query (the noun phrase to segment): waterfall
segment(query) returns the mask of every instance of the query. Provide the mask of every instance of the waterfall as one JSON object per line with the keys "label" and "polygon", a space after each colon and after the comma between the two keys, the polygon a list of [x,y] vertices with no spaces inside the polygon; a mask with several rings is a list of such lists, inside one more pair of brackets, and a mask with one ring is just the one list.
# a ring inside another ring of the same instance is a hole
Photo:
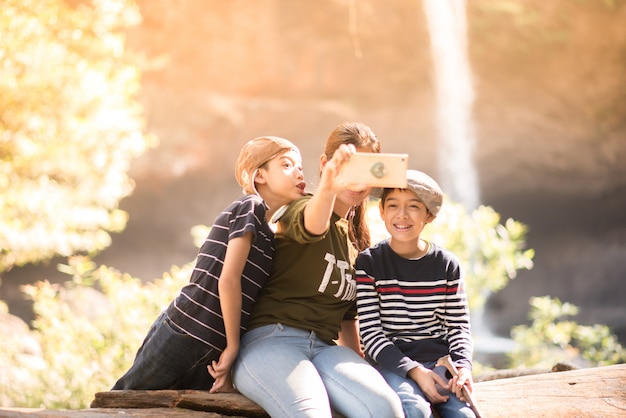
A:
{"label": "waterfall", "polygon": [[[474,95],[471,71],[467,50],[467,36],[465,0],[423,0],[430,38],[434,69],[434,76],[437,107],[436,111],[438,138],[438,156],[439,180],[444,192],[454,200],[463,204],[468,211],[475,209],[480,203],[478,177],[473,157],[475,135],[472,114]],[[514,345],[512,339],[496,337],[485,324],[483,307],[471,314],[475,353],[481,361],[489,363],[501,360],[502,354],[511,351]],[[470,248],[470,253],[480,249]]]}
{"label": "waterfall", "polygon": [[480,197],[477,173],[473,158],[473,152],[475,137],[472,116],[472,108],[474,96],[470,65],[467,52],[467,37],[465,0],[423,0],[424,8],[430,36],[434,70],[437,107],[438,154],[439,179],[444,192],[454,200],[462,204],[469,210],[475,209],[480,203]]}

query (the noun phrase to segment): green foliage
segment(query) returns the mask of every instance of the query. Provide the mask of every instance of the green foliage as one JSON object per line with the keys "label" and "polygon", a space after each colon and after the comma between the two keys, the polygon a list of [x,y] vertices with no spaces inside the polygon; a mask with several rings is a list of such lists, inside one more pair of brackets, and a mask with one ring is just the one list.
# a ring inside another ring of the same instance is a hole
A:
{"label": "green foliage", "polygon": [[559,300],[546,296],[530,298],[531,310],[529,316],[531,322],[530,326],[520,325],[513,328],[511,334],[516,343],[517,347],[509,356],[512,367],[542,367],[549,368],[559,362],[568,362],[579,363],[583,361],[594,366],[601,366],[626,362],[626,351],[619,343],[616,336],[612,334],[607,326],[601,325],[585,326],[564,318],[578,315],[578,307],[569,303],[563,303]]}
{"label": "green foliage", "polygon": [[[509,280],[515,278],[519,269],[531,269],[533,265],[534,249],[524,249],[527,230],[526,226],[512,219],[507,219],[502,225],[500,215],[490,207],[482,206],[469,213],[462,205],[446,199],[436,219],[424,229],[423,237],[444,247],[456,254],[459,258],[466,275],[466,284],[470,309],[477,310],[482,308],[489,294],[499,291],[507,285]],[[379,214],[378,201],[371,203],[368,212],[368,221],[371,228],[373,243],[389,237]]]}
{"label": "green foliage", "polygon": [[61,268],[73,278],[63,285],[54,285],[47,282],[40,282],[25,287],[25,291],[33,300],[37,319],[33,323],[34,333],[41,347],[41,354],[37,356],[24,356],[19,347],[10,337],[1,342],[12,349],[8,351],[1,345],[0,362],[5,376],[0,381],[0,393],[4,394],[3,402],[9,406],[30,407],[45,407],[51,409],[71,409],[88,408],[96,392],[109,390],[115,382],[131,365],[136,352],[152,322],[188,280],[193,264],[179,268],[175,267],[153,283],[143,283],[138,279],[104,266],[96,268],[94,263],[84,258],[70,258],[70,264]]}
{"label": "green foliage", "polygon": [[[30,396],[28,392],[23,392],[22,388],[29,382],[34,381],[33,370],[44,367],[40,358],[40,351],[38,342],[34,335],[29,334],[27,325],[23,322],[18,324],[15,320],[9,325],[5,323],[0,323],[0,357],[0,406],[14,406],[14,400],[26,398]],[[6,318],[9,311],[6,304],[0,301],[0,316]]]}
{"label": "green foliage", "polygon": [[131,160],[142,153],[151,140],[143,134],[144,124],[141,107],[135,98],[139,87],[139,60],[125,52],[122,29],[140,22],[139,11],[133,0],[97,0],[74,2],[63,0],[4,0],[0,9],[0,273],[16,265],[48,259],[55,255],[69,256],[78,252],[97,252],[110,245],[109,231],[120,231],[125,227],[127,214],[118,209],[118,201],[132,191],[132,183],[126,174]]}

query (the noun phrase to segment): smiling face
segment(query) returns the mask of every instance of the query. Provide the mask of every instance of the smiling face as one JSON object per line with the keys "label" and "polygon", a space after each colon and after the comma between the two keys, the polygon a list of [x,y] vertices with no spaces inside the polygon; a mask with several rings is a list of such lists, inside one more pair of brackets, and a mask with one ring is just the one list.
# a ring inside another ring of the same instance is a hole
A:
{"label": "smiling face", "polygon": [[391,236],[392,243],[416,245],[419,241],[420,235],[425,226],[433,220],[434,216],[429,212],[424,204],[413,191],[404,189],[394,189],[384,196],[384,200],[381,200],[379,208],[381,216],[387,230]]}

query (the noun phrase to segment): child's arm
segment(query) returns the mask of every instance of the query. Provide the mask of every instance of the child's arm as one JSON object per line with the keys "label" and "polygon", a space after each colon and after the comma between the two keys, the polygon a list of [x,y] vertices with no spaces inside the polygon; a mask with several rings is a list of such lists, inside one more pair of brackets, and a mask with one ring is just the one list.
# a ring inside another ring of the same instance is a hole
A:
{"label": "child's arm", "polygon": [[[454,320],[447,321],[449,325],[448,329],[449,351],[450,364],[457,369],[457,374],[453,373],[453,378],[451,381],[451,391],[455,392],[457,397],[466,402],[474,403],[471,398],[473,393],[473,381],[471,369],[472,361],[473,344],[470,329],[470,315],[465,288],[465,282],[457,260],[449,266],[454,266],[449,273],[449,287],[456,288],[456,292],[448,295],[444,312],[444,317],[454,317]],[[452,315],[447,309],[455,309]],[[462,315],[458,314],[462,311]]]}
{"label": "child's arm", "polygon": [[458,265],[448,273],[448,289],[453,290],[447,293],[445,308],[443,312],[444,321],[447,326],[447,331],[449,347],[449,353],[453,362],[457,368],[466,368],[471,378],[473,343],[471,335],[470,320],[470,314],[465,287],[465,282],[457,262],[448,264],[451,266]]}
{"label": "child's arm", "polygon": [[341,329],[339,333],[339,337],[337,341],[338,345],[345,346],[351,348],[358,354],[362,357],[364,357],[364,354],[360,344],[359,336],[358,331],[357,320],[351,319],[353,320],[347,319],[349,320],[343,320],[341,324]]}
{"label": "child's arm", "polygon": [[209,373],[214,377],[215,383],[209,392],[214,393],[221,389],[232,390],[232,384],[230,380],[230,370],[239,350],[242,301],[241,276],[251,247],[253,234],[249,232],[242,236],[229,240],[222,270],[218,283],[219,296],[226,334],[226,347],[219,360],[208,367]]}
{"label": "child's arm", "polygon": [[318,187],[315,193],[306,206],[304,213],[304,225],[307,231],[313,235],[322,235],[328,230],[336,196],[336,193],[340,190],[342,186],[338,185],[336,181],[337,176],[343,164],[349,160],[351,155],[355,153],[356,151],[353,145],[342,144],[335,152],[330,160],[326,162],[323,168]]}

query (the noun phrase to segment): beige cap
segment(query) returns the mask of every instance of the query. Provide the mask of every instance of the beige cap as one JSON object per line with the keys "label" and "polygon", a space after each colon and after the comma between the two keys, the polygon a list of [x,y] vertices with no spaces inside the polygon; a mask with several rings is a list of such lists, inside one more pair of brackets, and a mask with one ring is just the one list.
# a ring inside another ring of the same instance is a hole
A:
{"label": "beige cap", "polygon": [[416,170],[407,170],[407,189],[409,189],[416,193],[419,198],[425,205],[429,211],[433,216],[437,215],[442,205],[443,197],[443,192],[437,182],[432,178],[423,172]]}
{"label": "beige cap", "polygon": [[281,154],[288,151],[293,150],[299,153],[298,149],[293,143],[286,139],[274,136],[256,137],[248,142],[241,148],[236,164],[235,173],[236,179],[245,194],[251,194],[256,193],[254,182],[255,171],[272,159]]}
{"label": "beige cap", "polygon": [[[403,190],[412,190],[424,204],[428,210],[433,216],[437,215],[442,205],[443,197],[443,192],[437,182],[425,173],[417,170],[406,170],[407,186]],[[392,188],[387,188],[383,189],[376,189],[372,191],[372,197],[384,197],[387,195],[386,191],[395,190]]]}

